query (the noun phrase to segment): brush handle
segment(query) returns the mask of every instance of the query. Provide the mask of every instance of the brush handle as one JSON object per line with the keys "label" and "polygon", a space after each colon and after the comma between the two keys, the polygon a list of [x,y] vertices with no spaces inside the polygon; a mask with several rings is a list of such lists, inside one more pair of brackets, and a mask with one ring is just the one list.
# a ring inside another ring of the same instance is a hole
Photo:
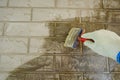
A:
{"label": "brush handle", "polygon": [[82,37],[78,37],[78,40],[84,43],[87,39],[88,40],[94,43],[95,41],[93,39],[83,38]]}

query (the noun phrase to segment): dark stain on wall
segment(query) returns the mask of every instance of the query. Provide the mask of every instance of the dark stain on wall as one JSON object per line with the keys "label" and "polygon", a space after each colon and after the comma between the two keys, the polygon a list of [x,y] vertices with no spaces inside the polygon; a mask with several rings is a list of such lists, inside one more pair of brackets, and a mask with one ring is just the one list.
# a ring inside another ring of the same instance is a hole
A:
{"label": "dark stain on wall", "polygon": [[[18,68],[11,72],[11,75],[6,79],[9,80],[83,80],[83,71],[84,73],[87,72],[106,72],[107,70],[106,62],[106,58],[99,56],[92,51],[88,48],[82,45],[84,44],[80,43],[80,46],[76,49],[67,48],[63,46],[65,39],[68,34],[69,30],[74,27],[82,28],[86,30],[86,32],[89,32],[101,29],[107,29],[106,25],[105,24],[97,23],[93,23],[86,21],[81,23],[80,18],[78,17],[76,18],[70,19],[66,19],[66,23],[65,21],[54,21],[48,22],[48,24],[50,32],[50,37],[46,38],[45,39],[46,42],[45,43],[43,46],[44,49],[45,47],[46,53],[45,51],[44,55],[38,57],[18,67]],[[86,79],[89,80],[91,79]],[[92,80],[94,80],[93,78]]]}

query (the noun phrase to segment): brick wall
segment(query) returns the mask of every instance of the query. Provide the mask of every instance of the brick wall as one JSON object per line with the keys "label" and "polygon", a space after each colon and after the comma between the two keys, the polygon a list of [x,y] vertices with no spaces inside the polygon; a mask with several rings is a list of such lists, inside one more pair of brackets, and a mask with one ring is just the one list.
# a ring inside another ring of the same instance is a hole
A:
{"label": "brick wall", "polygon": [[66,37],[69,31],[72,27],[76,27],[85,28],[87,33],[89,32],[101,29],[107,29],[116,32],[119,36],[120,34],[120,0],[0,0],[0,80],[119,80],[120,72],[120,65],[114,61],[108,58],[99,55],[94,52],[80,43],[80,47],[76,49],[66,48],[63,45]]}

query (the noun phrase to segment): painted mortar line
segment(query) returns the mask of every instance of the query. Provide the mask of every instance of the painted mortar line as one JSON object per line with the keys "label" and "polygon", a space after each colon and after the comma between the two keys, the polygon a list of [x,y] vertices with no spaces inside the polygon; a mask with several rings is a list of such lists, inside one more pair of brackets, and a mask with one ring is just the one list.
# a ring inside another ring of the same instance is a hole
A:
{"label": "painted mortar line", "polygon": [[106,62],[108,62],[106,64],[108,73],[109,71],[110,73],[110,68],[109,59],[108,57]]}
{"label": "painted mortar line", "polygon": [[[0,55],[6,55],[10,56],[15,55],[29,55],[26,53],[18,53],[20,52],[16,53],[11,53],[7,52],[9,53],[0,53]],[[33,56],[34,56],[34,55],[33,54]]]}
{"label": "painted mortar line", "polygon": [[104,9],[104,4],[103,0],[99,0],[102,2],[100,2],[101,4],[101,8]]}
{"label": "painted mortar line", "polygon": [[[55,21],[53,29],[53,35],[56,39],[56,34],[55,36],[56,32],[57,23]],[[61,22],[61,24],[62,24],[62,23]]]}
{"label": "painted mortar line", "polygon": [[57,8],[57,4],[58,0],[54,0],[55,6],[55,8]]}
{"label": "painted mortar line", "polygon": [[22,23],[55,23],[55,22],[59,23],[57,22],[66,23],[71,21],[64,21],[60,20],[62,21],[0,21],[1,22],[9,22],[7,23],[12,22],[10,23],[14,22],[12,23],[19,23],[17,22]]}
{"label": "painted mortar line", "polygon": [[[34,7],[30,6],[32,7],[27,6],[29,7],[19,6],[9,6],[9,8],[40,8],[41,9],[46,8],[50,8],[55,9],[55,7]],[[0,6],[3,8],[7,8],[3,6],[4,7]]]}
{"label": "painted mortar line", "polygon": [[[88,54],[81,55],[79,51],[74,53],[68,53],[70,54],[66,53],[50,53],[48,52],[44,55],[48,55],[49,57],[49,55],[62,56],[96,56],[98,55]],[[38,55],[42,53],[30,53],[31,55],[35,54],[33,55]]]}
{"label": "painted mortar line", "polygon": [[83,71],[84,74],[111,74],[105,71]]}
{"label": "painted mortar line", "polygon": [[30,47],[30,37],[28,39],[27,48],[27,52],[29,55]]}
{"label": "painted mortar line", "polygon": [[0,64],[1,62],[1,53],[0,55]]}
{"label": "painted mortar line", "polygon": [[[35,73],[37,74],[38,73],[42,74],[40,73],[46,73],[50,74],[48,73],[53,74],[84,74],[82,73],[87,74],[97,74],[95,73],[100,74],[110,74],[106,72],[101,72],[89,71],[64,71],[66,72],[62,71],[55,72],[53,71],[27,71],[22,73],[27,73],[25,74],[30,73],[36,74]],[[120,72],[119,71],[119,73],[120,73]]]}
{"label": "painted mortar line", "polygon": [[32,21],[33,15],[33,8],[31,8],[31,17],[30,21]]}
{"label": "painted mortar line", "polygon": [[[29,38],[29,37],[38,39],[42,39],[49,38],[47,39],[51,38],[55,38],[56,37],[48,36],[23,36],[15,35],[17,36],[12,35],[14,36],[4,35],[4,37],[2,36],[0,36],[0,38]],[[61,35],[61,37],[62,37],[62,36]]]}
{"label": "painted mortar line", "polygon": [[22,8],[26,9],[30,8],[43,9],[67,9],[80,10],[101,10],[110,11],[108,10],[113,11],[117,11],[115,10],[119,11],[119,8],[103,8],[105,9],[99,8],[74,8],[64,7],[66,8],[58,7],[10,7],[12,6],[6,7],[7,6],[3,7],[1,6],[0,8],[19,8],[17,9]]}
{"label": "painted mortar line", "polygon": [[[67,23],[72,21],[0,21],[2,24],[2,22],[5,23]],[[111,24],[120,25],[120,23],[118,22],[90,22],[88,23],[99,24]],[[84,22],[81,22],[82,25]]]}
{"label": "painted mortar line", "polygon": [[[71,53],[73,54],[69,53],[71,54],[65,53],[67,54],[63,53],[49,53],[47,52],[43,55],[48,56],[72,56],[70,55],[75,56],[97,56],[95,55],[88,55],[90,54],[86,55],[88,54],[84,55],[80,55],[80,54],[81,53],[77,52],[79,54],[75,54]],[[26,53],[28,52],[24,53],[18,53],[20,52],[16,53],[11,53],[7,52],[9,53],[0,53],[0,55],[28,55],[38,56],[42,54],[43,53],[30,53],[29,51],[29,54]]]}
{"label": "painted mortar line", "polygon": [[108,27],[108,25],[106,23],[104,26],[105,31]]}
{"label": "painted mortar line", "polygon": [[120,71],[115,71],[117,72],[111,72],[111,74],[120,74]]}
{"label": "painted mortar line", "polygon": [[15,53],[17,54],[11,54],[8,53],[4,54],[0,54],[0,56],[4,55],[5,56],[38,56],[36,57],[44,56],[48,56],[46,57],[51,56],[56,56],[54,55],[47,55],[45,54],[41,55],[37,55],[31,54],[33,55],[29,54],[25,53],[26,54],[19,54]]}
{"label": "painted mortar line", "polygon": [[83,80],[86,80],[84,79],[85,77],[86,72],[83,72]]}
{"label": "painted mortar line", "polygon": [[84,73],[80,73],[82,74],[82,80],[84,80]]}
{"label": "painted mortar line", "polygon": [[119,8],[120,6],[120,0],[119,1]]}
{"label": "painted mortar line", "polygon": [[[55,73],[56,65],[56,57],[57,56],[53,55],[53,70]],[[55,76],[56,78],[56,75]]]}
{"label": "painted mortar line", "polygon": [[31,7],[0,7],[0,8],[9,9],[31,9]]}
{"label": "painted mortar line", "polygon": [[82,57],[84,55],[83,50],[83,43],[80,43],[80,51]]}
{"label": "painted mortar line", "polygon": [[[36,9],[34,8],[39,9],[67,9],[80,10],[80,9],[83,10],[105,10],[107,9],[97,8],[75,8],[63,7],[11,7],[13,6],[5,7],[7,6],[3,7],[1,6],[0,8],[19,8],[17,9],[22,8],[29,9],[27,8],[32,8]],[[107,10],[109,10],[108,8]],[[114,8],[113,10],[115,10]],[[119,10],[118,8],[117,10]]]}
{"label": "painted mortar line", "polygon": [[6,24],[5,22],[3,28],[2,36],[5,36]]}
{"label": "painted mortar line", "polygon": [[7,7],[9,7],[9,0],[7,0]]}
{"label": "painted mortar line", "polygon": [[53,8],[49,7],[42,7],[44,8],[38,7],[34,7],[32,8],[41,9],[67,9],[80,10],[105,10],[107,9],[97,8],[76,8],[72,7],[74,8],[68,7],[51,7]]}

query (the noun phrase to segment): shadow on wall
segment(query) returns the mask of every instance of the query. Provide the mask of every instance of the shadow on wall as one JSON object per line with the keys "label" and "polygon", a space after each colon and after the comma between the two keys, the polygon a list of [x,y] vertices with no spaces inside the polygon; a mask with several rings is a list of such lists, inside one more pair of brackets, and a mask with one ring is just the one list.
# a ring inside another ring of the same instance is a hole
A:
{"label": "shadow on wall", "polygon": [[[45,50],[43,55],[36,58],[20,66],[10,73],[12,74],[6,79],[9,80],[82,80],[82,76],[83,76],[80,72],[84,71],[85,72],[90,71],[99,72],[103,71],[102,72],[106,71],[105,65],[104,64],[100,65],[102,64],[98,64],[103,62],[95,63],[96,64],[90,67],[90,61],[93,57],[93,60],[95,60],[93,55],[99,56],[95,54],[91,50],[82,45],[82,43],[80,43],[80,47],[76,48],[78,49],[65,48],[63,45],[66,37],[68,33],[71,28],[76,27],[82,28],[86,30],[86,32],[89,32],[101,29],[107,29],[106,25],[98,23],[82,22],[81,24],[80,18],[73,18],[71,19],[67,19],[64,21],[52,21],[48,23],[49,28],[51,37],[45,38],[45,43],[42,48]],[[117,64],[114,64],[110,67],[112,67]],[[88,55],[90,54],[86,54],[90,52],[92,54]],[[100,76],[98,80],[101,80]],[[104,61],[106,59],[102,58],[103,60]],[[75,74],[78,72],[80,74]],[[103,80],[105,80],[104,77]],[[64,75],[65,73],[65,77]],[[94,80],[93,78],[92,80]]]}

